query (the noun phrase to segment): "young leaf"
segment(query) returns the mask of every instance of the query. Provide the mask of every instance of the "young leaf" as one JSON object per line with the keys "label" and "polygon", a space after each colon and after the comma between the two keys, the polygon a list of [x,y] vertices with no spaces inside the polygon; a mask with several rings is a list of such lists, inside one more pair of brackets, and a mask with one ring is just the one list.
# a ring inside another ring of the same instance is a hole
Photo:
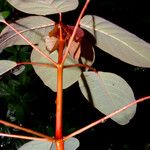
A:
{"label": "young leaf", "polygon": [[[46,85],[54,91],[58,90],[57,89],[57,84],[56,86],[57,80],[57,69],[52,67],[45,67],[33,66],[35,71],[40,78],[41,78],[45,85]],[[65,89],[72,85],[74,83],[78,80],[81,74],[81,69],[78,67],[71,67],[73,68],[65,69],[64,68],[63,84],[63,88]],[[49,61],[42,56],[37,52],[34,50],[33,49],[31,56],[31,61],[34,62],[45,63],[49,63]],[[69,56],[68,57],[68,58],[66,60],[64,65],[73,65],[77,63],[79,63]],[[46,46],[44,42],[40,42],[42,43],[39,43],[39,47],[44,53],[49,54],[48,50],[46,50]],[[58,55],[57,50],[50,54],[50,57],[55,61],[57,61]]]}
{"label": "young leaf", "polygon": [[[72,45],[71,43],[69,54],[73,59],[78,60],[80,56],[81,52],[81,49],[80,42],[78,42],[72,41]],[[57,50],[59,46],[59,42],[58,38],[57,38],[53,36],[52,37],[46,36],[45,39],[46,46],[49,51],[52,52],[55,50]]]}
{"label": "young leaf", "polygon": [[73,59],[78,60],[79,60],[81,53],[81,49],[80,42],[78,42],[72,41],[72,43],[70,47],[69,54]]}
{"label": "young leaf", "polygon": [[[18,150],[55,150],[56,148],[55,149],[55,144],[51,142],[34,141],[33,141],[31,141],[27,143],[20,147]],[[64,144],[65,150],[76,150],[79,146],[79,140],[75,138],[71,138],[67,140],[67,142],[66,140]]]}
{"label": "young leaf", "polygon": [[0,60],[0,76],[10,70],[17,66],[17,63],[13,61],[5,60]]}
{"label": "young leaf", "polygon": [[[84,72],[82,77],[79,80],[79,86],[81,90],[81,91],[87,100],[93,104],[97,109],[106,115],[107,115],[124,106],[135,100],[132,90],[125,80],[120,77],[117,75],[112,73],[100,72],[96,73],[92,72]],[[136,111],[136,106],[134,105],[128,109],[118,114],[111,118],[113,120],[118,123],[122,125],[127,124],[129,121],[134,115]]]}
{"label": "young leaf", "polygon": [[40,15],[47,15],[63,12],[65,12],[76,9],[76,8],[78,5],[78,0],[43,0],[45,1],[41,0],[36,1],[34,0],[7,0],[9,3],[17,9],[26,13]]}
{"label": "young leaf", "polygon": [[133,34],[114,24],[100,17],[87,15],[88,16],[83,17],[80,23],[81,27],[89,31],[96,39],[96,46],[97,46],[106,52],[110,54],[115,57],[116,57],[125,62],[136,66],[145,67],[150,67],[150,44],[144,41],[138,37]]}
{"label": "young leaf", "polygon": [[[24,36],[34,44],[36,44],[41,40],[43,40],[43,37],[48,34],[50,30],[52,30],[54,22],[51,20],[45,17],[39,16],[31,16],[21,19],[17,20],[16,23],[11,24],[14,28],[21,32]],[[8,27],[5,27],[0,36],[0,52],[5,48],[14,45],[28,45],[24,40]]]}
{"label": "young leaf", "polygon": [[94,62],[95,60],[95,51],[93,46],[90,40],[88,40],[88,37],[86,37],[82,39],[81,44],[81,63],[84,64],[91,66]]}

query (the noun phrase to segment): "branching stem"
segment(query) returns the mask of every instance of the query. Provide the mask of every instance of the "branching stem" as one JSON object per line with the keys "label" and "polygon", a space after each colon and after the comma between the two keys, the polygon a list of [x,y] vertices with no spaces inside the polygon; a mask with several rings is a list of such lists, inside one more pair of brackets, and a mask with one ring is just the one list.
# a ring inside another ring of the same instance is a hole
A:
{"label": "branching stem", "polygon": [[123,107],[108,115],[90,124],[72,133],[65,137],[64,136],[64,141],[68,139],[81,133],[101,123],[102,123],[108,119],[121,112],[136,104],[144,101],[149,99],[150,101],[150,96],[145,96],[147,97],[143,97],[131,103],[130,103],[127,105]]}
{"label": "branching stem", "polygon": [[65,64],[64,69],[67,69],[73,67],[80,67],[88,69],[93,71],[97,73],[96,69],[88,65],[84,64],[74,64],[72,65],[66,65]]}
{"label": "branching stem", "polygon": [[63,133],[62,120],[63,116],[62,118],[63,106],[63,89],[62,91],[63,87],[63,67],[60,63],[60,65],[57,65],[57,90],[56,105],[56,121],[55,134],[55,138],[56,140],[60,140],[60,142],[57,142],[56,145],[56,149],[59,150],[64,150],[64,143],[62,139],[63,139]]}
{"label": "branching stem", "polygon": [[42,63],[34,62],[18,62],[17,65],[32,65],[44,67],[49,67],[56,68],[54,65],[46,63]]}
{"label": "branching stem", "polygon": [[33,137],[20,135],[10,134],[4,133],[0,133],[0,136],[7,137],[15,138],[27,140],[31,140],[42,141],[50,141],[48,139],[44,138]]}
{"label": "branching stem", "polygon": [[30,129],[25,128],[17,125],[15,125],[6,121],[0,120],[0,124],[2,124],[9,127],[13,127],[12,128],[20,130],[34,135],[47,139],[47,140],[52,142],[55,141],[53,138],[38,132],[34,131]]}
{"label": "branching stem", "polygon": [[67,48],[63,57],[62,63],[64,63],[66,59],[69,52],[69,50],[71,46],[72,41],[73,41],[76,34],[77,30],[79,26],[80,21],[88,5],[90,1],[91,0],[86,0],[86,2],[79,16],[75,26],[72,34],[69,40],[69,42]]}
{"label": "branching stem", "polygon": [[3,20],[3,24],[4,23],[9,27],[17,34],[24,40],[35,50],[38,52],[44,57],[48,60],[54,65],[55,65],[56,67],[57,63],[51,59],[48,55],[43,52],[38,48],[24,36],[12,26],[8,23],[6,22],[8,21]]}

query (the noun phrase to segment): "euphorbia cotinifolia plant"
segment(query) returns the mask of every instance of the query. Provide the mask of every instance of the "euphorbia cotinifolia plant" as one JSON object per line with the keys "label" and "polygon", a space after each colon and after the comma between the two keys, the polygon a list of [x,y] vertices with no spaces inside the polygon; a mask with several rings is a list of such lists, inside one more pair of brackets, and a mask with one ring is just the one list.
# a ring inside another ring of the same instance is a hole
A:
{"label": "euphorbia cotinifolia plant", "polygon": [[[113,73],[95,70],[92,66],[94,62],[95,54],[94,46],[97,46],[100,50],[102,50],[123,61],[132,65],[142,67],[150,67],[150,44],[144,41],[133,34],[114,24],[98,16],[87,15],[83,16],[84,13],[90,1],[91,0],[86,0],[85,5],[84,5],[74,26],[65,24],[62,21],[62,13],[75,9],[78,5],[78,0],[40,0],[36,1],[32,0],[6,0],[17,9],[26,13],[34,15],[20,19],[11,24],[8,23],[4,18],[2,12],[0,15],[0,22],[8,26],[2,30],[0,37],[0,52],[2,52],[4,48],[14,45],[30,45],[33,49],[31,53],[31,62],[16,62],[8,60],[0,60],[0,76],[17,67],[23,65],[32,65],[36,73],[44,83],[47,86],[52,90],[57,93],[56,100],[56,116],[55,135],[54,137],[50,137],[41,133],[1,120],[0,123],[7,126],[33,134],[35,136],[27,136],[4,133],[0,133],[1,136],[33,140],[20,147],[19,150],[39,149],[48,150],[56,148],[58,150],[76,150],[79,146],[79,141],[73,137],[98,124],[103,122],[109,118],[121,125],[127,124],[133,117],[136,111],[136,105],[137,103],[150,98],[150,95],[137,100],[135,100],[134,94],[131,88],[123,78]],[[101,112],[107,116],[100,119],[66,136],[63,136],[62,126],[63,124],[63,112],[62,108],[63,102],[63,89],[68,88],[77,81],[80,89],[86,99],[90,102]],[[59,13],[59,21],[55,22],[44,16]],[[90,34],[91,39],[88,41],[89,37],[87,36]],[[96,40],[93,45],[92,39]],[[89,32],[89,34],[85,34],[85,33]]]}

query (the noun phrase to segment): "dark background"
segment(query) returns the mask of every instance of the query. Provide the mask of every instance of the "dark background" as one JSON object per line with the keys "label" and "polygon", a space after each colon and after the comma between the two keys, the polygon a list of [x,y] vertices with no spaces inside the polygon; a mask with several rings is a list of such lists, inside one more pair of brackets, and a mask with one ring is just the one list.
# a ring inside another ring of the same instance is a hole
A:
{"label": "dark background", "polygon": [[[110,120],[91,129],[77,136],[76,136],[80,141],[80,145],[79,150],[87,149],[88,150],[94,149],[103,150],[150,150],[150,121],[149,117],[150,109],[150,102],[146,101],[138,105],[135,117],[126,126],[121,126]],[[42,81],[37,77],[31,67],[29,67],[23,77],[14,77],[12,74],[2,78],[4,83],[7,84],[9,80],[17,80],[21,84],[15,88],[19,90],[18,95],[13,95],[17,100],[20,94],[25,95],[25,93],[29,93],[30,100],[28,102],[26,97],[22,105],[18,99],[19,107],[20,108],[23,104],[28,106],[21,108],[25,111],[22,113],[16,106],[15,108],[21,116],[12,115],[16,118],[15,123],[20,124],[47,134],[53,134],[54,130],[53,131],[55,120],[55,93],[43,85]],[[150,43],[150,14],[148,2],[145,0],[133,1],[125,0],[121,1],[117,0],[92,0],[85,14],[97,15],[104,18],[118,25],[135,34],[144,40]],[[150,74],[149,69],[136,67],[123,62],[102,51],[100,53],[95,46],[96,56],[96,60],[93,66],[98,70],[112,72],[117,74],[124,78],[133,89],[136,99],[149,95],[150,91],[149,85],[150,83]],[[82,95],[76,83],[64,91],[64,134],[67,134],[88,124],[102,117],[103,115],[89,104]],[[67,24],[74,24],[83,6],[85,1],[80,1],[79,7],[74,11],[63,14],[63,22]],[[0,10],[10,10],[10,15],[7,20],[12,21],[27,15],[12,8],[7,4],[4,5],[5,2],[0,1]],[[4,120],[13,121],[7,116],[8,108],[8,104],[11,98],[0,98],[0,115]],[[4,150],[11,149],[15,150],[18,145],[23,144],[18,140],[2,138],[0,143],[4,145]],[[57,22],[58,19],[58,15],[48,16]],[[3,131],[10,131],[12,133],[17,132],[8,128],[7,130],[3,126]],[[0,59],[5,58],[10,55],[4,52]],[[26,80],[26,84],[22,84],[22,80]],[[27,47],[27,52],[29,52],[31,48]],[[18,105],[17,103],[13,103],[13,106]],[[28,56],[24,55],[28,58]]]}

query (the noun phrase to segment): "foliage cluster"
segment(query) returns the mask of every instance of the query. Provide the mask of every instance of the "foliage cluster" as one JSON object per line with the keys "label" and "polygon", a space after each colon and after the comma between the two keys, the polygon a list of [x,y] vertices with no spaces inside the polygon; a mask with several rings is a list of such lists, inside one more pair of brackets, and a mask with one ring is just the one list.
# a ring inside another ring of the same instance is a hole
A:
{"label": "foliage cluster", "polygon": [[[56,90],[55,79],[57,74],[53,71],[43,69],[41,70],[35,66],[26,66],[25,70],[19,75],[14,75],[16,71],[15,69],[21,70],[24,66],[23,65],[10,71],[12,73],[6,71],[0,82],[0,96],[1,100],[0,105],[2,109],[0,109],[0,115],[2,119],[18,124],[29,127],[51,136],[54,135],[54,124],[55,116],[54,114],[55,100],[49,102],[49,99],[54,99]],[[96,46],[107,52],[107,53],[101,51],[101,57],[99,54],[95,56],[94,51],[92,51],[94,57],[89,60],[85,58],[81,58],[82,62],[97,69],[104,71],[116,71],[116,73],[126,78],[128,82],[133,82],[132,88],[135,86],[135,90],[139,90],[134,83],[133,79],[129,77],[128,73],[124,71],[126,67],[131,75],[141,73],[145,73],[145,81],[147,82],[148,69],[142,67],[149,67],[149,43],[147,43],[133,35],[99,17],[94,17],[96,32],[96,36],[92,30],[93,28],[90,16],[85,16],[85,18],[81,20],[81,27],[88,30],[93,36],[97,37],[96,41],[93,41]],[[83,78],[78,80],[81,91],[81,93],[77,88],[77,84],[72,85],[81,74],[78,68],[73,72],[64,72],[66,79],[64,78],[64,88],[64,99],[66,99],[66,105],[64,105],[64,121],[64,133],[67,134],[83,126],[78,124],[77,122],[69,123],[74,114],[75,119],[76,115],[85,114],[84,119],[88,117],[88,121],[83,121],[85,125],[103,115],[93,108],[86,102],[83,103],[76,100],[79,98],[91,100],[87,94],[84,85]],[[11,40],[3,46],[3,43],[0,49],[4,49],[0,59],[2,60],[7,59],[17,62],[25,62],[30,61],[30,52],[32,50],[31,59],[34,63],[40,60],[40,62],[48,63],[40,56],[28,46],[17,46],[9,47],[17,43],[21,39]],[[114,74],[99,72],[99,76],[104,80],[101,84],[105,83],[106,90],[111,93],[110,87],[106,85],[111,83],[113,78],[115,82],[111,84],[117,88],[119,98],[123,96],[118,89],[124,88],[125,92],[130,96],[124,99],[128,101],[124,105],[135,99],[131,89],[123,79]],[[117,109],[112,107],[112,102],[110,102],[109,108],[101,107],[105,102],[108,97],[103,95],[104,93],[101,89],[102,94],[101,96],[97,97],[99,91],[91,93],[93,103],[96,108],[106,115]],[[90,85],[89,90],[92,91],[96,85],[91,82],[99,82],[99,79],[91,72],[84,72],[82,76],[87,80],[87,84]],[[119,124],[127,124],[134,114],[136,106],[130,113],[129,109],[124,115],[123,113],[123,118],[118,120],[118,118],[122,117],[122,114],[118,117],[111,118]],[[2,138],[2,145],[9,150],[9,146],[17,149],[23,143],[18,140]],[[19,134],[21,132],[1,125],[0,130],[4,132]],[[115,37],[120,39],[117,42],[110,38],[112,33],[107,30],[106,25],[109,29],[114,28],[113,32],[119,33],[120,35]],[[88,106],[93,111],[85,109],[86,113],[93,114],[93,119],[90,120],[88,116],[79,108],[82,106]],[[4,13],[4,17],[14,10],[6,3],[3,3],[0,7],[10,9]],[[75,58],[72,54],[73,58],[70,57],[68,61],[67,59],[65,65],[71,65],[77,63],[72,59],[78,59],[78,54]],[[107,55],[108,53],[130,64],[140,67],[133,67],[122,62],[120,68],[120,60],[119,60]],[[52,89],[50,90],[45,87],[39,79],[34,73],[33,68],[46,85]],[[48,84],[47,77],[43,77],[43,71],[54,79]],[[106,46],[108,44],[112,45],[112,49],[118,50],[118,46],[122,48],[122,52],[120,54],[120,48],[118,52],[111,52],[111,48]],[[78,94],[75,94],[71,99],[77,102],[69,102],[70,98],[67,94],[73,95],[74,91],[78,91]],[[126,58],[124,54],[120,56],[126,49],[132,58]],[[45,11],[37,15],[51,14],[46,9]],[[9,32],[8,27],[2,32],[1,37],[6,33]],[[123,40],[129,44],[127,47],[120,44]],[[39,47],[44,50],[45,44],[44,45],[38,41]],[[106,125],[116,126],[116,124],[108,121]],[[108,32],[108,37],[103,36],[103,31]],[[57,55],[54,53],[50,56],[55,60]],[[129,145],[124,144],[122,148],[129,149]],[[141,53],[141,49],[143,49],[142,53],[143,57],[136,55],[137,53]],[[106,99],[99,104],[98,98]],[[45,29],[47,33],[52,28],[46,27]],[[91,134],[95,134],[94,129],[88,132]],[[27,35],[27,36],[34,44],[33,38]],[[101,37],[105,39],[101,46]],[[127,112],[127,119],[123,120],[124,116]],[[71,73],[71,80],[67,83],[68,79]],[[25,24],[20,27],[14,26],[20,30]],[[113,150],[114,144],[109,145]],[[43,30],[36,30],[43,34]],[[100,23],[104,23],[104,26],[99,26]],[[80,122],[82,117],[76,119]],[[18,22],[19,23],[23,23],[23,19]],[[115,65],[117,65],[117,69],[113,69]],[[74,80],[73,74],[77,75]],[[101,86],[97,86],[97,89],[102,88]],[[144,95],[146,90],[144,90],[143,94],[137,96]],[[132,54],[132,47],[135,53]],[[38,14],[34,10],[32,13]],[[123,37],[120,33],[122,32],[124,35]],[[82,92],[85,97],[81,96]],[[43,21],[47,22],[43,17]],[[10,32],[10,36],[14,34]],[[107,64],[105,68],[104,62]],[[107,104],[108,106],[109,100],[108,98]],[[32,119],[34,121],[27,122]],[[118,105],[119,100],[115,105]],[[96,113],[98,115],[95,117],[94,117]],[[70,90],[67,89],[71,86]],[[34,24],[34,25],[36,29],[36,24]],[[22,45],[22,42],[18,45]],[[121,106],[117,106],[119,109]],[[42,106],[45,109],[41,109]],[[101,66],[98,65],[99,62]],[[43,104],[43,99],[45,100]],[[135,92],[135,94],[139,92]],[[76,111],[76,113],[72,112]]]}

